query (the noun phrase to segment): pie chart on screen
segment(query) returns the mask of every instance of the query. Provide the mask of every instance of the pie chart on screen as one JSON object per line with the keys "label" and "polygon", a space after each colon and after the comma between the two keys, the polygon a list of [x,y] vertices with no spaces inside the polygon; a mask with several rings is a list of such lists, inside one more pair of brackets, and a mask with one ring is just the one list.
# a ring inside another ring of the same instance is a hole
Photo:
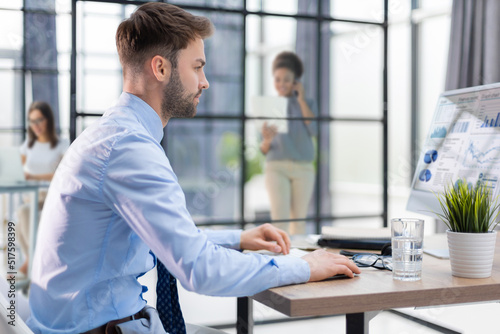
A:
{"label": "pie chart on screen", "polygon": [[431,171],[429,169],[425,169],[421,171],[419,175],[419,180],[424,182],[428,182],[431,179],[432,175]]}

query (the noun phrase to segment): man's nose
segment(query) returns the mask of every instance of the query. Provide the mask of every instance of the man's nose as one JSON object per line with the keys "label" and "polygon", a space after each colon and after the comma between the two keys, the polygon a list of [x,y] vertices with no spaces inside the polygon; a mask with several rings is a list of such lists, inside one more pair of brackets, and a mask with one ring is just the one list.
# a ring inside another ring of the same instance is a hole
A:
{"label": "man's nose", "polygon": [[200,82],[200,89],[208,89],[209,87],[209,83],[205,75],[205,73],[203,73],[202,80]]}

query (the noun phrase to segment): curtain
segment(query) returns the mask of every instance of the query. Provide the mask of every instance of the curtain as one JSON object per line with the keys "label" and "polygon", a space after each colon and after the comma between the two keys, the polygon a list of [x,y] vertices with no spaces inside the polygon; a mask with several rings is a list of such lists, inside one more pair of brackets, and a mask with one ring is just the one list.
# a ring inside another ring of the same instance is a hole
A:
{"label": "curtain", "polygon": [[500,81],[500,19],[500,1],[494,0],[454,0],[452,10],[451,32],[445,90],[462,88],[492,83]]}
{"label": "curtain", "polygon": [[56,25],[55,0],[26,0],[26,11],[24,15],[26,30],[25,29],[26,66],[28,73],[31,73],[31,79],[32,95],[33,101],[41,100],[48,102],[51,106],[54,112],[56,129],[59,129],[59,101],[57,63],[58,56],[56,38]]}
{"label": "curtain", "polygon": [[[296,45],[296,53],[302,59],[305,71],[302,79],[306,92],[306,97],[316,99],[318,89],[320,94],[320,101],[315,101],[318,108],[318,113],[325,116],[329,115],[330,67],[330,32],[328,23],[321,27],[320,43],[318,45],[317,34],[319,22],[307,20],[298,20],[297,24]],[[322,125],[320,134],[317,139],[318,143],[321,148],[321,158],[318,162],[318,171],[321,182],[321,185],[316,184],[315,187],[320,187],[320,198],[312,201],[309,211],[309,215],[315,212],[314,207],[316,201],[320,202],[321,214],[331,215],[332,211],[330,188],[330,153],[329,149],[330,145],[330,127]],[[299,0],[298,3],[298,13],[317,13],[318,0]],[[321,11],[326,14],[330,13],[329,7],[331,3],[327,0],[319,0],[322,1]],[[318,52],[321,52],[321,60],[319,65],[321,76],[318,81],[317,75],[318,59]]]}

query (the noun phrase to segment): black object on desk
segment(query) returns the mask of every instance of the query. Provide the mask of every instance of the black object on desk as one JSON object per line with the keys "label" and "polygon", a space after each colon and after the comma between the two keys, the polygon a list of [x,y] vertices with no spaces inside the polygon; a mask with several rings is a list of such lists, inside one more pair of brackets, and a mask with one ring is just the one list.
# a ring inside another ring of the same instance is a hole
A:
{"label": "black object on desk", "polygon": [[381,250],[387,243],[391,243],[390,237],[389,239],[330,239],[320,238],[318,241],[318,245],[324,247],[332,248],[351,249],[374,250]]}

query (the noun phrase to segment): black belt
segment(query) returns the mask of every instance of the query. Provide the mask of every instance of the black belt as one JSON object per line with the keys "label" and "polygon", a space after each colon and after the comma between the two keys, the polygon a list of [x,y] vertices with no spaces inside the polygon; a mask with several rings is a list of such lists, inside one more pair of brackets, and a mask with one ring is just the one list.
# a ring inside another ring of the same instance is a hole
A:
{"label": "black belt", "polygon": [[142,313],[143,310],[140,310],[140,311],[133,315],[129,316],[119,319],[110,321],[107,323],[103,325],[85,332],[80,334],[118,334],[118,332],[115,327],[117,325],[126,322],[144,317]]}

